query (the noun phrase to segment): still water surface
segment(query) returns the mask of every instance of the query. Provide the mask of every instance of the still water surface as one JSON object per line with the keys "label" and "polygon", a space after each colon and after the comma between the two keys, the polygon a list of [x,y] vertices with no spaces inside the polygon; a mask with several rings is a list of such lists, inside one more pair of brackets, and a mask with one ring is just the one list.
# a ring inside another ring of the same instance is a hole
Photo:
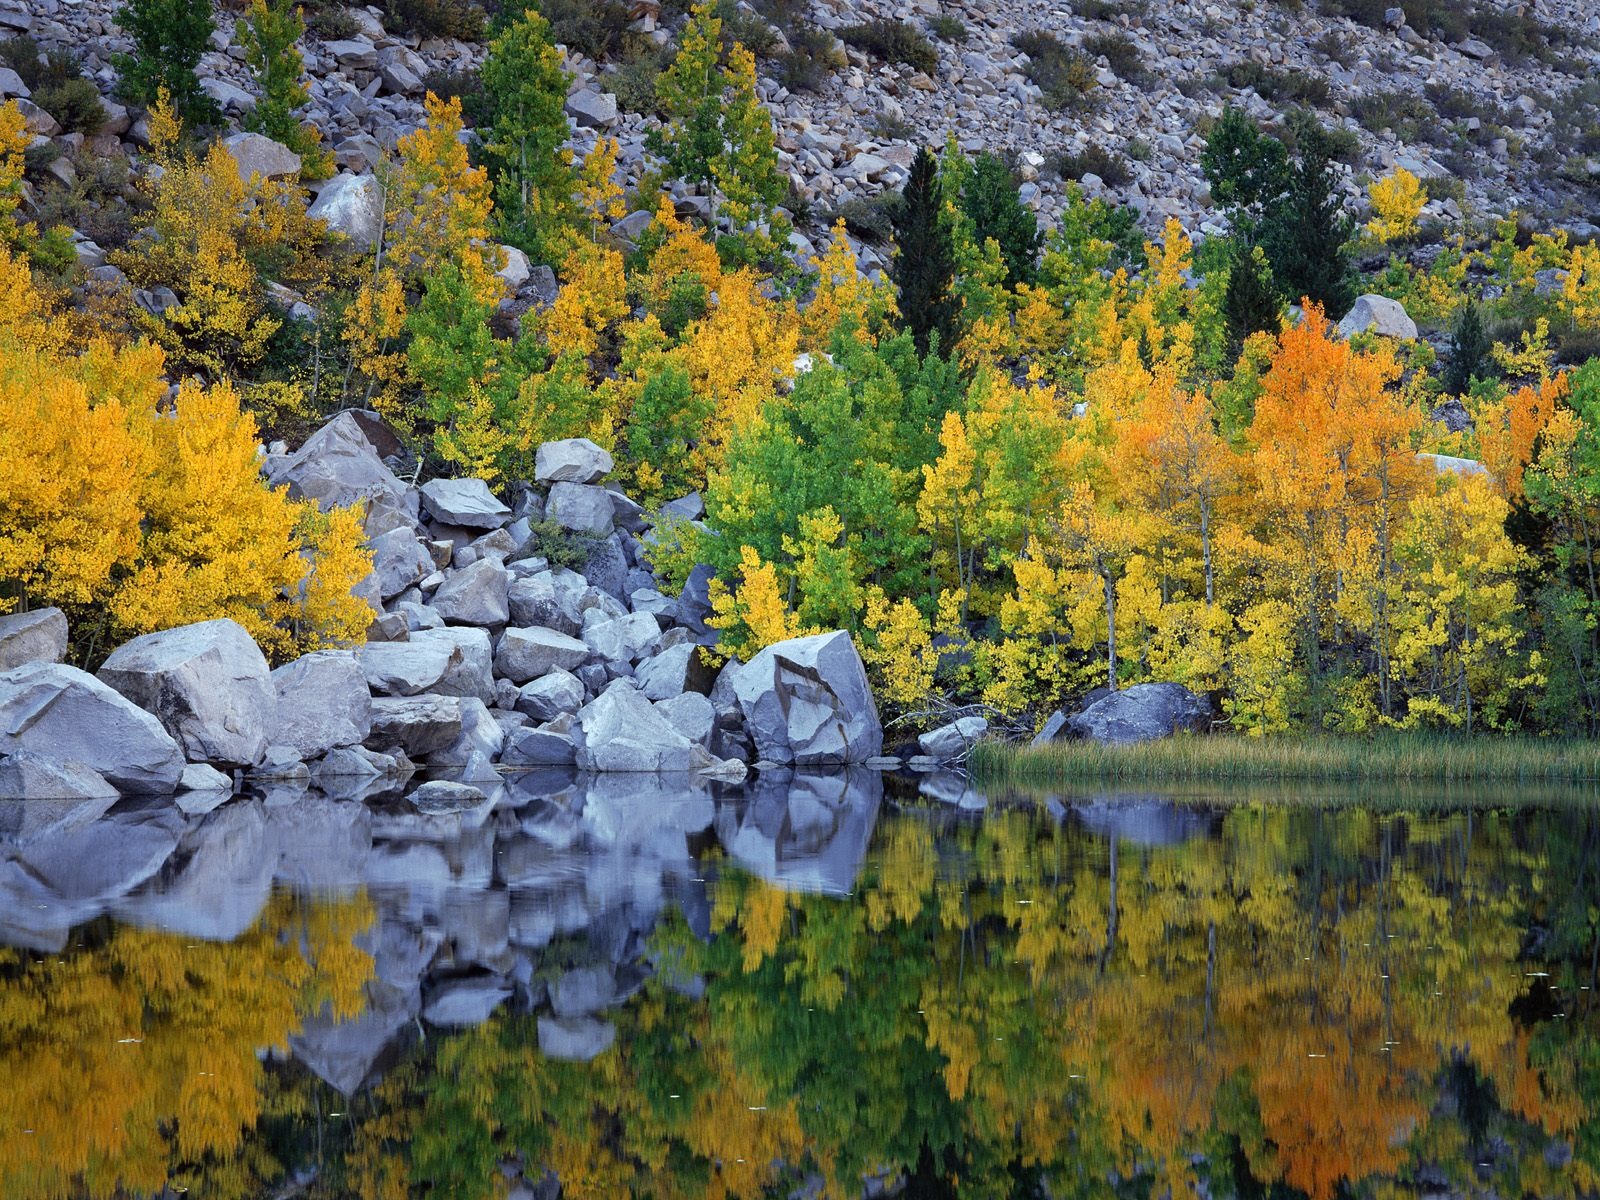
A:
{"label": "still water surface", "polygon": [[202,817],[129,801],[96,820],[70,810],[0,809],[0,1196],[463,1197],[643,1197],[1104,1197],[1586,1196],[1600,1186],[1600,809],[1583,796],[1440,795],[1319,797],[1296,794],[916,798],[869,776],[768,781],[729,793],[613,780],[586,788],[543,777],[513,782],[475,812],[422,817],[401,798],[278,793],[236,800]]}

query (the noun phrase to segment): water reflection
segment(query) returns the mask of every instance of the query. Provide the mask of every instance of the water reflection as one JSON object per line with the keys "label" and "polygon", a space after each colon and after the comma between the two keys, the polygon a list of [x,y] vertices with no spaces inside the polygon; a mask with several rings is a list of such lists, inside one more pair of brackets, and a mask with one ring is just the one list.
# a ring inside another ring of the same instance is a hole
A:
{"label": "water reflection", "polygon": [[1007,805],[962,789],[936,799],[864,775],[766,778],[746,789],[536,773],[511,780],[465,812],[421,815],[396,793],[347,798],[284,790],[236,800],[199,819],[163,803],[0,812],[0,1196],[152,1195],[169,1186],[208,1196],[405,1197],[561,1196],[1313,1196],[1438,1192],[1581,1197],[1600,1187],[1600,1024],[1593,1002],[1600,948],[1600,816],[1579,796],[1504,809],[1505,797],[1408,796],[1409,814],[1372,795],[1338,808],[1281,803],[1285,796],[1057,795]]}

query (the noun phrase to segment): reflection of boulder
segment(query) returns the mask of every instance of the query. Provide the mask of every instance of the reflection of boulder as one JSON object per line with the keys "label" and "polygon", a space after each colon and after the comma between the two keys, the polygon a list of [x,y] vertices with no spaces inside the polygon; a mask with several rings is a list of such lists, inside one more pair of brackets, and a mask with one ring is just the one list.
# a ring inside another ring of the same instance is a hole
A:
{"label": "reflection of boulder", "polygon": [[1160,795],[1132,793],[1107,793],[1073,805],[1073,810],[1082,826],[1089,832],[1104,839],[1115,839],[1145,846],[1175,845],[1210,834],[1211,816],[1206,812],[1181,806]]}
{"label": "reflection of boulder", "polygon": [[291,805],[268,810],[267,819],[276,855],[278,878],[290,886],[299,888],[353,890],[363,882],[366,862],[372,847],[372,814],[364,804],[308,795]]}
{"label": "reflection of boulder", "polygon": [[173,931],[204,940],[229,941],[251,929],[269,898],[276,864],[266,817],[259,802],[243,801],[222,807],[188,830],[161,875],[137,893],[122,900],[113,909],[118,917],[136,924]]}
{"label": "reflection of boulder", "polygon": [[511,986],[497,976],[475,976],[444,981],[432,988],[422,1015],[432,1025],[462,1027],[483,1024],[511,995]]}
{"label": "reflection of boulder", "polygon": [[178,808],[164,802],[159,808],[120,810],[105,818],[24,847],[18,856],[32,873],[61,897],[77,900],[110,900],[129,892],[156,874],[175,850],[185,821]]}
{"label": "reflection of boulder", "polygon": [[[0,798],[0,844],[26,845],[91,823],[109,810],[117,800],[114,791],[111,796],[98,796],[71,798],[36,798],[22,799]],[[6,760],[8,765],[23,757],[23,751]]]}
{"label": "reflection of boulder", "polygon": [[882,793],[882,776],[874,770],[854,770],[826,776],[778,771],[762,772],[750,789],[750,799],[742,807],[728,806],[718,810],[717,834],[734,862],[777,886],[793,890],[838,895],[852,891],[873,831]]}

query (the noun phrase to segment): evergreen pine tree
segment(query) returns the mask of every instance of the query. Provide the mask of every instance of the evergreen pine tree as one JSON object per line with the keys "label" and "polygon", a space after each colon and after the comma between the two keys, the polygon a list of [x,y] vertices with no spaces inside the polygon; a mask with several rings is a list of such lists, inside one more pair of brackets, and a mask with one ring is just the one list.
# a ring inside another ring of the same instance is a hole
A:
{"label": "evergreen pine tree", "polygon": [[1260,248],[1235,237],[1231,239],[1228,280],[1223,302],[1223,315],[1226,322],[1229,360],[1237,359],[1246,337],[1263,330],[1277,332],[1283,299],[1277,288],[1270,265]]}
{"label": "evergreen pine tree", "polygon": [[1200,161],[1214,202],[1226,212],[1234,232],[1250,238],[1266,213],[1280,203],[1290,188],[1290,170],[1286,148],[1280,141],[1267,135],[1242,111],[1228,106],[1210,131]]}
{"label": "evergreen pine tree", "polygon": [[117,10],[116,21],[133,40],[133,53],[117,56],[114,63],[122,74],[121,89],[128,98],[148,104],[153,103],[164,88],[178,114],[188,122],[201,123],[218,120],[221,114],[216,104],[202,88],[195,70],[214,28],[211,0],[132,0]]}
{"label": "evergreen pine tree", "polygon": [[989,237],[997,241],[1007,266],[1009,286],[1033,282],[1042,237],[1034,214],[1022,203],[1010,171],[998,157],[985,153],[978,156],[965,182],[960,200],[961,209],[972,223],[975,242],[981,247]]}
{"label": "evergreen pine tree", "polygon": [[1483,377],[1490,373],[1490,351],[1492,343],[1477,305],[1469,303],[1463,307],[1453,327],[1451,342],[1451,352],[1442,377],[1443,389],[1447,395],[1458,396],[1466,394],[1474,377]]}
{"label": "evergreen pine tree", "polygon": [[945,215],[936,159],[930,150],[922,146],[917,155],[893,216],[896,250],[890,274],[899,291],[899,304],[904,326],[912,333],[918,352],[926,355],[935,334],[939,351],[948,356],[954,342],[958,315],[953,291],[954,257],[951,235]]}
{"label": "evergreen pine tree", "polygon": [[486,113],[485,159],[493,182],[496,209],[505,238],[542,261],[554,261],[560,252],[563,231],[569,229],[578,219],[574,198],[576,181],[569,154],[562,149],[569,133],[564,108],[570,77],[563,67],[561,53],[551,44],[548,23],[537,11],[529,10],[494,39],[481,69]]}
{"label": "evergreen pine tree", "polygon": [[1318,304],[1335,320],[1344,314],[1354,302],[1353,270],[1348,247],[1355,225],[1336,186],[1329,141],[1321,127],[1309,122],[1297,130],[1298,146],[1285,196],[1269,208],[1262,223],[1260,243],[1267,254],[1280,289],[1297,303],[1304,297]]}

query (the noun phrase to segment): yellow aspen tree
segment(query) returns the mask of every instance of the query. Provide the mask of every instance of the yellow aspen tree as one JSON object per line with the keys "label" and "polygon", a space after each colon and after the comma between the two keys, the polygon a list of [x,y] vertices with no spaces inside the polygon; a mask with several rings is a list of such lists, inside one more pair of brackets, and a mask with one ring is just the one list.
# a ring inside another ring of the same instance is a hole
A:
{"label": "yellow aspen tree", "polygon": [[1402,167],[1398,167],[1388,176],[1368,185],[1368,195],[1374,217],[1365,226],[1368,234],[1379,241],[1392,242],[1411,236],[1416,232],[1418,219],[1428,198],[1426,191],[1416,175]]}
{"label": "yellow aspen tree", "polygon": [[743,546],[740,553],[739,578],[732,590],[719,579],[713,579],[709,589],[713,614],[706,623],[723,634],[717,649],[718,654],[734,656],[746,661],[765,646],[807,633],[788,608],[779,585],[775,565],[763,561],[754,548]]}

